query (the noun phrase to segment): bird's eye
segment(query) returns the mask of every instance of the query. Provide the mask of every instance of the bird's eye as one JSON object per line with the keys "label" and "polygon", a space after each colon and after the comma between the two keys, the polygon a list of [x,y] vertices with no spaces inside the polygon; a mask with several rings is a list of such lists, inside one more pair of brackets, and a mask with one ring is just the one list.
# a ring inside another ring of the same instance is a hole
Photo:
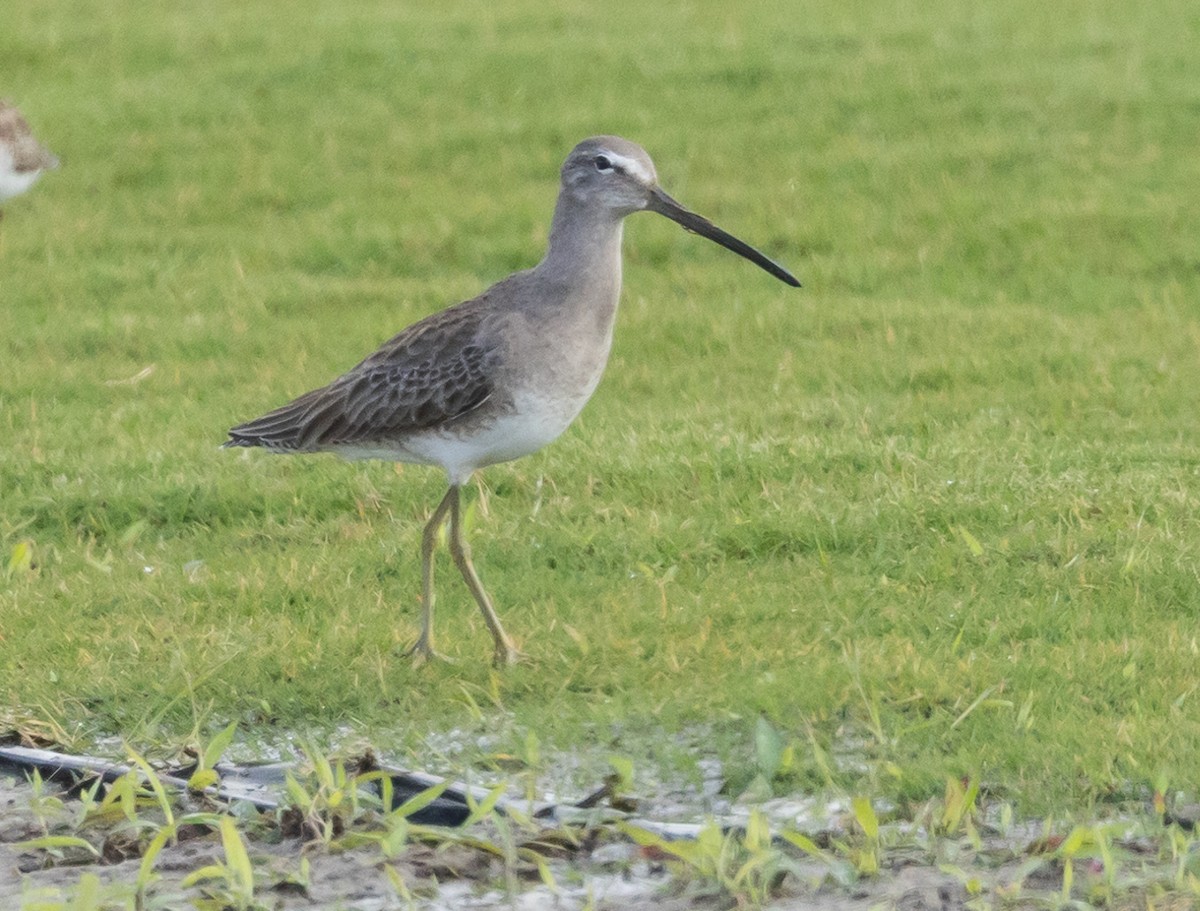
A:
{"label": "bird's eye", "polygon": [[597,155],[594,160],[594,164],[597,170],[602,173],[611,171],[613,169],[613,165],[608,157],[604,155]]}

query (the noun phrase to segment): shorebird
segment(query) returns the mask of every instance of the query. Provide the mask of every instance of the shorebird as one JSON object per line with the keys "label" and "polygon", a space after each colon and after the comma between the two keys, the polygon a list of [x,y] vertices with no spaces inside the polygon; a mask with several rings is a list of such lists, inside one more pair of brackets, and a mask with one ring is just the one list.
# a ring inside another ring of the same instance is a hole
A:
{"label": "shorebird", "polygon": [[434,314],[408,327],[342,376],[261,417],[230,429],[226,447],[261,447],[280,453],[332,452],[349,459],[373,458],[442,467],[450,487],[425,525],[422,540],[422,610],[420,634],[407,653],[419,661],[433,658],[434,554],[440,528],[449,519],[449,550],[492,635],[496,665],[515,663],[521,655],[503,627],[475,571],[461,525],[460,489],[477,469],[533,453],[556,439],[575,419],[598,385],[609,354],[621,283],[621,242],[624,217],[640,211],[656,212],[750,260],[784,283],[798,288],[798,280],[782,266],[674,200],[659,187],[654,163],[640,146],[615,136],[586,138],[572,150],[561,169],[561,185],[544,258],[534,268],[511,275],[477,297]]}
{"label": "shorebird", "polygon": [[60,161],[33,136],[29,126],[16,107],[0,98],[0,203],[28,190],[45,170],[56,168]]}

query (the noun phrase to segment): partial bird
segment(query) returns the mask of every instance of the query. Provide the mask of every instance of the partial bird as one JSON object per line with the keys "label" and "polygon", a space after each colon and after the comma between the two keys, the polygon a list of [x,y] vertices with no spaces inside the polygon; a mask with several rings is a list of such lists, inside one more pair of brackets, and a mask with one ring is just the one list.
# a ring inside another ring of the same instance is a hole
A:
{"label": "partial bird", "polygon": [[28,190],[45,171],[59,167],[59,159],[35,138],[27,122],[16,107],[7,101],[0,99],[0,203]]}
{"label": "partial bird", "polygon": [[561,169],[561,183],[545,256],[534,268],[511,275],[477,296],[412,324],[342,376],[258,418],[231,428],[225,447],[261,447],[280,454],[330,452],[348,459],[379,459],[442,467],[450,486],[424,527],[422,542],[422,610],[420,634],[407,653],[419,661],[440,657],[434,647],[434,553],[440,528],[449,520],[449,552],[480,610],[493,638],[495,665],[513,664],[520,658],[474,568],[462,527],[460,489],[478,469],[531,454],[555,440],[574,420],[597,387],[609,356],[621,285],[621,243],[624,218],[641,210],[658,213],[746,258],[786,284],[799,288],[799,281],[781,265],[677,202],[660,188],[652,158],[639,145],[613,135],[586,138],[571,151]]}

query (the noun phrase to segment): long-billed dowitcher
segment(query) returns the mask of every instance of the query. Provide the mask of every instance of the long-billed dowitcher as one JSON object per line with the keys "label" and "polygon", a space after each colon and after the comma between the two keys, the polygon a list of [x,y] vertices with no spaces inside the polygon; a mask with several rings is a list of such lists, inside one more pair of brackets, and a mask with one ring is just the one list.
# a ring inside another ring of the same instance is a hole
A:
{"label": "long-billed dowitcher", "polygon": [[800,285],[788,271],[757,250],[680,205],[659,187],[654,163],[641,147],[620,137],[600,136],[579,143],[565,161],[546,254],[535,268],[513,274],[475,298],[432,315],[407,328],[342,376],[259,418],[232,428],[226,446],[262,447],[281,453],[333,452],[349,459],[372,458],[439,466],[446,472],[450,487],[424,527],[422,547],[423,594],[421,632],[408,653],[423,660],[435,656],[433,629],[433,560],[439,529],[449,517],[449,551],[480,609],[494,640],[495,664],[510,664],[519,657],[474,569],[461,526],[460,488],[477,469],[533,453],[557,438],[577,416],[599,383],[609,354],[621,283],[621,238],[624,217],[640,211],[655,211],[743,256],[790,286]]}

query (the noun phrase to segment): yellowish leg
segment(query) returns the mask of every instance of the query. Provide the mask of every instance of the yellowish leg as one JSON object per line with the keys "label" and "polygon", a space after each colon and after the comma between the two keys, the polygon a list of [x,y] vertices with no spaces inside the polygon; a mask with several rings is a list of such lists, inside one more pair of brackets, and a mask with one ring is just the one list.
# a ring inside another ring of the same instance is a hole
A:
{"label": "yellowish leg", "polygon": [[433,610],[435,597],[433,584],[434,564],[434,553],[436,548],[438,533],[445,520],[448,511],[458,503],[458,488],[452,485],[437,507],[424,528],[422,543],[422,575],[423,587],[422,610],[422,627],[418,639],[405,654],[412,656],[418,663],[436,658],[444,658],[433,649]]}
{"label": "yellowish leg", "polygon": [[447,498],[450,502],[450,540],[449,544],[451,555],[480,609],[494,640],[494,665],[499,666],[515,664],[522,656],[505,632],[486,592],[473,568],[469,546],[463,538],[461,524],[459,490],[458,486],[452,486]]}

